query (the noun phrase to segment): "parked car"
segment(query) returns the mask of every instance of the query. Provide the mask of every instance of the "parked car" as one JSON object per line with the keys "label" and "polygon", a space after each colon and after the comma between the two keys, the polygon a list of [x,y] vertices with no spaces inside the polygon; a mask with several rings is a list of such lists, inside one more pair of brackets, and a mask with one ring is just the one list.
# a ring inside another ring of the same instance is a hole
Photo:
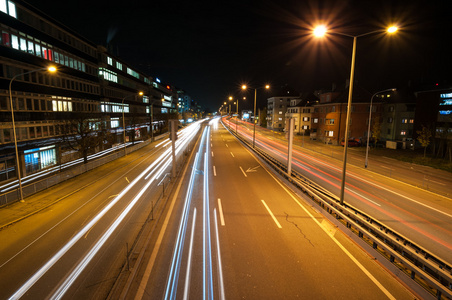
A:
{"label": "parked car", "polygon": [[[361,143],[358,141],[353,139],[349,139],[348,142],[348,147],[357,147],[361,146]],[[345,141],[343,139],[341,142],[342,147],[343,146],[345,145]]]}

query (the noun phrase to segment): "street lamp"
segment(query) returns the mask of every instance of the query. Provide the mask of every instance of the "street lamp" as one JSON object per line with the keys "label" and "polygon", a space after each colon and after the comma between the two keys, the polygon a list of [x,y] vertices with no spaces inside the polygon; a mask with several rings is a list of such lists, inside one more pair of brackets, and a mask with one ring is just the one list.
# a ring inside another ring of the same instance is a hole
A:
{"label": "street lamp", "polygon": [[[335,34],[353,38],[353,42],[352,53],[349,89],[346,121],[344,143],[343,165],[342,176],[341,188],[340,195],[340,204],[343,205],[344,199],[345,180],[346,170],[347,156],[348,140],[351,111],[352,98],[354,77],[355,61],[356,53],[356,43],[358,37],[366,36],[371,34],[383,32],[387,32],[391,34],[396,32],[398,28],[396,26],[392,26],[384,30],[377,30],[355,36],[347,34],[336,32],[332,32],[332,34]],[[322,25],[317,27],[313,30],[313,34],[317,37],[323,37],[328,31],[325,26]]]}
{"label": "street lamp", "polygon": [[[255,88],[254,91],[255,91],[254,96],[254,103],[253,120],[253,149],[255,146],[255,138],[256,120],[256,105],[257,93],[257,89],[259,89],[259,88]],[[264,88],[268,90],[270,88],[270,84],[269,86],[268,84],[264,86],[266,87],[260,87],[260,88]],[[247,85],[242,85],[242,89],[245,90],[248,88]]]}
{"label": "street lamp", "polygon": [[12,84],[15,79],[20,76],[36,72],[43,71],[47,70],[48,72],[53,73],[57,71],[56,67],[52,66],[45,68],[41,68],[26,72],[18,74],[12,77],[9,84],[9,91],[10,101],[11,113],[13,132],[14,141],[16,157],[16,169],[19,185],[20,197],[20,201],[23,202],[23,197],[22,184],[21,177],[20,162],[18,153],[17,138],[15,124],[14,113],[14,109],[12,97]]}
{"label": "street lamp", "polygon": [[[137,94],[130,94],[123,97],[122,102],[122,112],[123,134],[124,152],[124,156],[126,156],[126,134],[125,119],[124,112],[125,108],[124,104],[124,100],[129,97],[134,96]],[[141,96],[143,95],[143,92],[140,91],[138,94]]]}
{"label": "street lamp", "polygon": [[371,98],[369,116],[368,124],[367,139],[366,149],[365,164],[365,168],[367,168],[368,164],[368,156],[369,146],[370,130],[371,126],[372,108],[373,98],[378,94],[390,91],[396,91],[395,87],[391,89],[387,89],[374,93]]}

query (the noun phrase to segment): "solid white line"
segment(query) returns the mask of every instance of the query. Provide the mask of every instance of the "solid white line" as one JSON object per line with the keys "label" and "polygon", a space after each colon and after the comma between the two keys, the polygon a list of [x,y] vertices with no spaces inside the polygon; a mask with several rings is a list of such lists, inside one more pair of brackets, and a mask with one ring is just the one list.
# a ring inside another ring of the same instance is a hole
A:
{"label": "solid white line", "polygon": [[233,156],[231,157],[235,157],[233,153],[231,151],[230,154]]}
{"label": "solid white line", "polygon": [[221,256],[220,245],[218,227],[217,217],[216,215],[216,211],[214,208],[214,212],[215,228],[216,234],[217,254],[218,268],[219,276],[219,280],[220,296],[220,300],[224,300],[225,298],[224,284],[222,268]]}
{"label": "solid white line", "polygon": [[215,177],[216,175],[216,168],[217,167],[213,166],[213,171]]}
{"label": "solid white line", "polygon": [[225,224],[223,212],[222,207],[221,200],[222,199],[218,198],[218,204],[220,219],[220,224],[223,226],[225,226]]}
{"label": "solid white line", "polygon": [[351,254],[334,236],[330,235],[325,227],[321,225],[321,224],[295,197],[292,193],[267,170],[267,172],[287,193],[291,197],[310,217],[338,246],[362,271],[389,299],[396,299],[371,273]]}
{"label": "solid white line", "polygon": [[438,184],[445,186],[447,184],[441,183],[443,182],[432,181],[434,180],[424,179],[427,181]]}
{"label": "solid white line", "polygon": [[240,165],[239,167],[245,177],[247,177],[246,173],[244,171]]}
{"label": "solid white line", "polygon": [[361,197],[366,200],[376,205],[381,207],[382,206],[378,203],[364,196],[359,193],[348,188],[345,189],[352,193],[354,193],[360,197]]}
{"label": "solid white line", "polygon": [[282,227],[272,212],[267,205],[264,200],[261,200],[263,204],[269,213],[276,224],[278,228],[282,228]]}
{"label": "solid white line", "polygon": [[184,293],[183,299],[185,300],[188,299],[188,294],[190,279],[191,266],[192,258],[193,242],[194,238],[194,234],[196,218],[196,208],[194,208],[193,217],[192,229],[191,233],[189,249],[188,260],[186,274],[185,282]]}

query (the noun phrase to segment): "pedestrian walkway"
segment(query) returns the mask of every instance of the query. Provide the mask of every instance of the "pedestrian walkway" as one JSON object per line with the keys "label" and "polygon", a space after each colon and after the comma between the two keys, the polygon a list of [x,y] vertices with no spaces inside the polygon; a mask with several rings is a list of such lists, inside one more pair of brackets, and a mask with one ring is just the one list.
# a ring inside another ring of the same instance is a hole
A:
{"label": "pedestrian walkway", "polygon": [[22,202],[17,202],[4,206],[0,208],[0,230],[31,215],[35,214],[47,208],[56,203],[65,199],[92,184],[96,182],[91,179],[94,178],[99,178],[124,167],[132,163],[154,148],[157,142],[154,142],[125,156],[111,162],[98,167],[92,170],[53,186],[52,187],[28,197]]}

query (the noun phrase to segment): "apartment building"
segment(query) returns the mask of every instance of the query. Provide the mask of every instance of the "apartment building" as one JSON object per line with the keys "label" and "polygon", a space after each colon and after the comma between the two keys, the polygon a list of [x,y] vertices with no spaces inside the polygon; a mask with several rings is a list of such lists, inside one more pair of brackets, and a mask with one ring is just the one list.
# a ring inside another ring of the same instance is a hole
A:
{"label": "apartment building", "polygon": [[[314,104],[314,111],[311,118],[311,124],[312,128],[310,137],[321,141],[328,144],[339,145],[344,140],[348,101],[348,87],[346,84],[343,89],[322,92],[319,97],[320,99],[318,104]],[[353,95],[349,132],[348,138],[362,140],[367,135],[370,100],[372,95],[360,87],[355,85]]]}
{"label": "apartment building", "polygon": [[287,110],[290,106],[291,100],[299,99],[299,95],[294,90],[287,86],[283,86],[276,94],[282,96],[274,96],[267,99],[267,127],[272,129],[276,131],[284,131],[286,122],[286,114]]}
{"label": "apartment building", "polygon": [[[16,159],[13,126],[13,117],[22,176],[58,164],[68,158],[67,153],[73,153],[68,144],[78,136],[75,127],[68,131],[69,122],[83,119],[89,130],[107,132],[109,137],[89,150],[91,152],[101,150],[114,144],[124,142],[122,137],[125,129],[127,134],[126,142],[147,137],[151,129],[152,109],[161,114],[175,112],[177,98],[175,89],[168,85],[156,81],[106,51],[104,47],[95,45],[69,28],[47,16],[35,8],[23,1],[0,0],[0,174],[0,181],[16,177]],[[52,73],[45,70],[50,66],[56,67],[57,71]],[[157,125],[160,121],[154,120]]]}

